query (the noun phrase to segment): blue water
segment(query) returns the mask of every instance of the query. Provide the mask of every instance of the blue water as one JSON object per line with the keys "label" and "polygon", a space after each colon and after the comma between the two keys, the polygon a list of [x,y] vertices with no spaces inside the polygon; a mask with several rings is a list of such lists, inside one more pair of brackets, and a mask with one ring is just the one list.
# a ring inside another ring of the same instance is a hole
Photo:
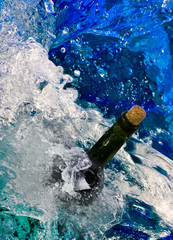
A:
{"label": "blue water", "polygon": [[[38,1],[1,0],[0,7],[0,132],[0,239],[127,239],[173,239],[173,135],[173,69],[172,65],[173,45],[173,0],[120,0],[112,1],[108,0],[64,1],[46,0]],[[66,170],[73,172],[76,166],[79,170],[83,166],[79,159],[85,159],[85,154],[83,150],[88,150],[111,125],[123,111],[126,111],[136,104],[141,106],[147,111],[147,116],[140,129],[117,154],[105,168],[105,183],[102,195],[89,206],[83,206],[78,203],[79,196],[75,193],[73,183]],[[52,169],[55,164],[64,169],[64,186],[59,185],[51,180]],[[77,155],[78,159],[73,167],[72,161]]]}
{"label": "blue water", "polygon": [[[61,2],[55,3],[55,10],[58,6],[58,11],[53,13],[58,19],[55,32],[56,38],[50,48],[49,53],[49,58],[57,65],[62,65],[67,72],[73,75],[73,71],[77,68],[81,71],[82,75],[81,79],[75,79],[71,85],[79,91],[80,95],[80,99],[85,99],[90,102],[93,102],[103,110],[106,114],[114,116],[126,108],[131,106],[136,103],[143,106],[148,111],[148,115],[155,124],[148,124],[150,129],[161,127],[171,133],[172,131],[172,98],[173,94],[172,63],[172,5],[171,1],[141,1],[120,1],[113,3],[110,1],[102,1],[68,2]],[[172,140],[167,136],[162,137],[160,135],[153,139],[155,148],[172,158]],[[163,147],[157,145],[158,137],[167,140]],[[157,114],[161,115],[160,120],[157,124],[154,118]],[[63,26],[59,19],[63,18]],[[65,48],[65,53],[60,50]],[[117,97],[117,90],[119,93]]]}

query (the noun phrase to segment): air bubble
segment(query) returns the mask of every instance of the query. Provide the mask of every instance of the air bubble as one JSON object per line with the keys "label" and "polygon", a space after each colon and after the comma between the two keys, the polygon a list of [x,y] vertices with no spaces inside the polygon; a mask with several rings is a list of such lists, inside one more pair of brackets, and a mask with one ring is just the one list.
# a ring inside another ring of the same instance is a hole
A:
{"label": "air bubble", "polygon": [[133,73],[133,69],[129,68],[128,71],[129,75],[132,75]]}
{"label": "air bubble", "polygon": [[69,29],[68,28],[64,28],[62,32],[63,35],[67,35],[69,33]]}
{"label": "air bubble", "polygon": [[47,0],[44,2],[45,8],[47,13],[52,14],[55,12],[54,9],[54,2],[51,0]]}
{"label": "air bubble", "polygon": [[63,46],[60,51],[63,53],[67,52],[66,51],[66,50]]}
{"label": "air bubble", "polygon": [[78,77],[80,76],[80,71],[79,70],[75,70],[74,73],[75,76]]}

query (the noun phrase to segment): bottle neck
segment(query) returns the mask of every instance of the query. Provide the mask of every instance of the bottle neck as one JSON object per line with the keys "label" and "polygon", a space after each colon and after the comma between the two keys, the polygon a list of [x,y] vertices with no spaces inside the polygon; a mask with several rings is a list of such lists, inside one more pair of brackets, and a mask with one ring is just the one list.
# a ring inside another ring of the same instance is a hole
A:
{"label": "bottle neck", "polygon": [[128,137],[128,138],[132,136],[132,134],[136,132],[140,127],[140,123],[139,125],[134,125],[131,123],[129,121],[126,116],[126,113],[128,112],[123,112],[121,115],[113,125],[112,128],[115,124],[115,126],[119,126],[121,129],[121,133],[124,137]]}
{"label": "bottle neck", "polygon": [[109,161],[117,152],[131,135],[139,129],[140,125],[134,125],[130,123],[126,116],[126,112],[123,112],[121,115],[108,131],[105,132],[105,133],[91,149],[87,153],[89,157],[93,163],[93,167],[96,168],[104,168],[104,167]]}

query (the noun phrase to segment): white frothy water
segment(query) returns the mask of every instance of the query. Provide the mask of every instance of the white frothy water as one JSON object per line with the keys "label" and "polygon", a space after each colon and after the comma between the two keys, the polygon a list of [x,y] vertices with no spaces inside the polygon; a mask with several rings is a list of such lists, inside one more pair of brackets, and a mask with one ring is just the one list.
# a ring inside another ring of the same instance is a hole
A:
{"label": "white frothy water", "polygon": [[[64,192],[74,197],[78,197],[74,191],[74,187],[71,180],[68,179],[68,170],[72,171],[73,167],[77,171],[85,169],[91,165],[84,151],[76,146],[76,141],[86,145],[88,140],[94,141],[96,135],[100,135],[100,130],[105,128],[100,123],[100,121],[105,122],[100,113],[95,110],[90,109],[86,111],[76,104],[77,92],[73,89],[64,90],[63,87],[66,83],[73,80],[71,76],[63,73],[63,68],[59,66],[57,67],[48,59],[48,55],[45,49],[32,38],[30,38],[25,42],[12,43],[0,58],[3,63],[0,67],[1,75],[1,105],[0,109],[1,129],[1,142],[5,156],[1,161],[2,171],[5,176],[6,170],[8,176],[1,197],[2,205],[10,209],[14,213],[39,219],[45,222],[51,222],[62,212],[61,207],[65,198],[59,201],[62,197]],[[62,178],[65,182],[61,189],[57,184],[52,185],[47,184],[52,172],[53,160],[57,155],[61,157],[66,165]],[[76,153],[79,157],[74,161]],[[44,88],[39,87],[44,83]]]}

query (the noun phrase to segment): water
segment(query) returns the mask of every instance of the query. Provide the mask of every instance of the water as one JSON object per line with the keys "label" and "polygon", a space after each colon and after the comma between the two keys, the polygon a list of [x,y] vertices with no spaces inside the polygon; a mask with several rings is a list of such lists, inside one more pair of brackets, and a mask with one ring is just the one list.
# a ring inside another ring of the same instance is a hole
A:
{"label": "water", "polygon": [[[50,0],[40,1],[5,1],[0,1],[1,6],[0,35],[1,44],[0,49],[0,156],[0,239],[173,239],[173,197],[172,193],[173,185],[173,124],[172,46],[173,30],[173,5],[172,1],[161,0],[139,1],[77,1],[55,1]],[[106,167],[105,172],[105,182],[102,194],[91,204],[85,206],[80,204],[79,197],[74,188],[80,188],[81,184],[73,185],[73,172],[88,167],[92,163],[87,159],[85,151],[91,147],[122,112],[128,109],[135,104],[140,104],[147,112],[147,117],[144,121],[141,128],[116,155]],[[52,175],[57,166],[63,170],[63,184],[52,180]]]}

